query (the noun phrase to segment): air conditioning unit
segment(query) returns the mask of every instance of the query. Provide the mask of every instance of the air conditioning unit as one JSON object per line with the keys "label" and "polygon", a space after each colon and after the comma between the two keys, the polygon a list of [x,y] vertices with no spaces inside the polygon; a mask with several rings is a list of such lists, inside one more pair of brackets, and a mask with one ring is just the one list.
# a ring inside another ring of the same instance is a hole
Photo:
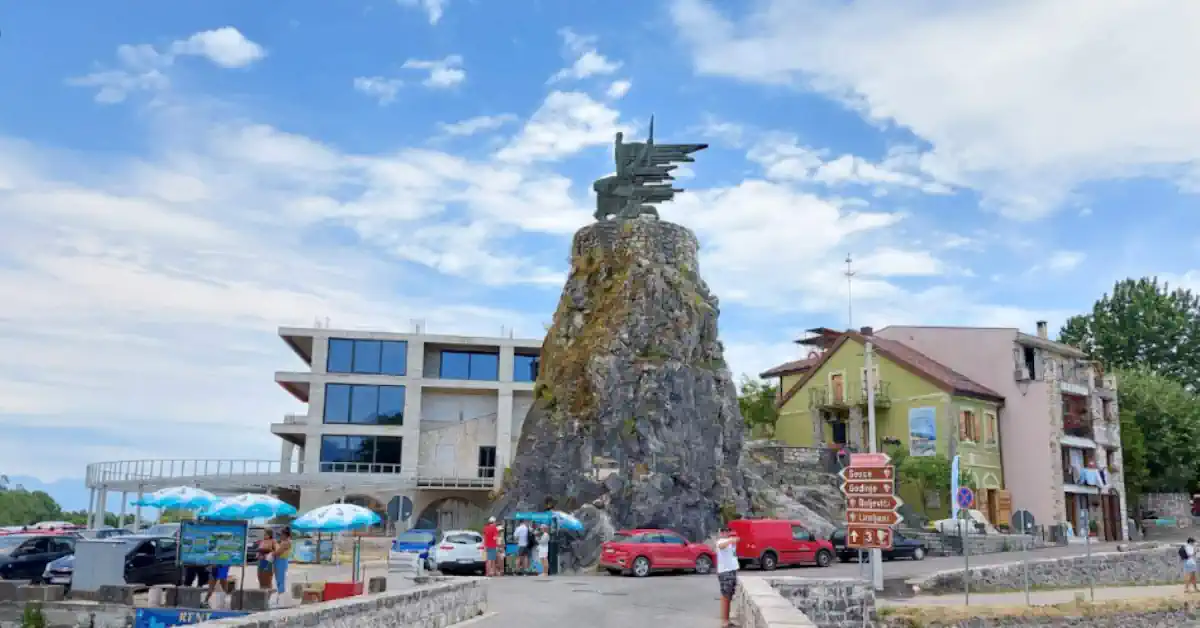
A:
{"label": "air conditioning unit", "polygon": [[1028,381],[1031,379],[1030,374],[1028,368],[1022,366],[1015,369],[1014,372],[1014,379],[1017,381]]}

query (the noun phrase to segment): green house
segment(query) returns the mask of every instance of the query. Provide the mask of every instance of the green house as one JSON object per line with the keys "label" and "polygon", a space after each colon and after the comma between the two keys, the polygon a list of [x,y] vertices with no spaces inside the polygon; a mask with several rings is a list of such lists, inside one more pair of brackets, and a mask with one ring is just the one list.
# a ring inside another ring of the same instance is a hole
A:
{"label": "green house", "polygon": [[[1003,396],[902,343],[857,332],[847,332],[840,335],[819,360],[784,391],[778,402],[780,413],[774,437],[790,446],[847,448],[852,451],[868,451],[868,440],[865,346],[868,340],[874,348],[873,372],[877,446],[881,452],[894,445],[903,445],[912,456],[959,455],[961,464],[972,477],[977,488],[977,507],[993,522],[1004,518],[996,510],[1001,505],[1004,486],[998,418]],[[948,514],[947,490],[940,495],[919,495],[915,487],[901,484],[901,494],[905,501],[934,519]]]}

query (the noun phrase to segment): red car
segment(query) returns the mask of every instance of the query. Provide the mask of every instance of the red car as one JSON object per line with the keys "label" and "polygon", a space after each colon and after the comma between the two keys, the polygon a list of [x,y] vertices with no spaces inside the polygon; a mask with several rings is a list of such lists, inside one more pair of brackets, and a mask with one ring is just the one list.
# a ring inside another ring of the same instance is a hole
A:
{"label": "red car", "polygon": [[619,531],[612,541],[604,543],[601,550],[600,567],[615,575],[631,574],[638,577],[644,577],[655,571],[693,571],[700,574],[710,573],[715,563],[715,555],[712,548],[703,544],[689,542],[680,535],[669,530],[647,529]]}
{"label": "red car", "polygon": [[737,553],[740,563],[757,565],[764,570],[770,571],[781,565],[814,564],[821,567],[829,567],[836,552],[830,541],[816,538],[801,522],[769,519],[746,519],[729,522],[729,527],[738,537]]}

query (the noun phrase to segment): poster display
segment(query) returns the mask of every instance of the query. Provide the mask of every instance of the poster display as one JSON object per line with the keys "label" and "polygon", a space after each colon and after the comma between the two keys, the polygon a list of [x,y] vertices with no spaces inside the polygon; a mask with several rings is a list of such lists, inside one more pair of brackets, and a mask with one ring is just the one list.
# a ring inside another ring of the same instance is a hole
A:
{"label": "poster display", "polygon": [[244,564],[247,547],[247,523],[219,523],[196,521],[182,523],[180,529],[180,563],[184,565],[197,566],[240,566]]}
{"label": "poster display", "polygon": [[909,455],[914,456],[933,456],[936,452],[936,409],[932,407],[909,408],[908,418],[909,428]]}

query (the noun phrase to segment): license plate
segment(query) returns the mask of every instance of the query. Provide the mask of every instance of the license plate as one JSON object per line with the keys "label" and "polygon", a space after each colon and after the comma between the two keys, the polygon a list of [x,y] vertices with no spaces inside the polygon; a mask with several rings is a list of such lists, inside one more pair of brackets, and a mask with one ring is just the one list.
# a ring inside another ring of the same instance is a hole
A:
{"label": "license plate", "polygon": [[474,559],[468,558],[461,558],[457,560],[457,562],[462,563],[471,563],[475,562]]}
{"label": "license plate", "polygon": [[70,581],[70,579],[66,577],[53,577],[49,579],[51,584],[68,584]]}

